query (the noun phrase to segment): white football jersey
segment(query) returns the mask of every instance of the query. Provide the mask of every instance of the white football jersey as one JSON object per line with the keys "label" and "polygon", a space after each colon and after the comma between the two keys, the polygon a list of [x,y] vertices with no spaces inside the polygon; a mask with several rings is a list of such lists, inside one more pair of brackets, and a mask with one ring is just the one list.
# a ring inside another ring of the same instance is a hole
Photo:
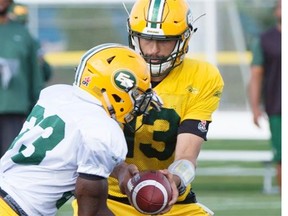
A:
{"label": "white football jersey", "polygon": [[23,126],[23,128],[1,160],[0,175],[0,185],[21,207],[28,215],[44,215],[46,216],[55,215],[58,207],[70,198],[72,193],[75,188],[75,184],[78,173],[83,173],[101,176],[107,178],[110,174],[115,166],[124,160],[127,153],[127,145],[121,128],[116,121],[109,116],[101,105],[100,101],[85,91],[76,86],[64,85],[54,85],[43,90],[38,101]]}

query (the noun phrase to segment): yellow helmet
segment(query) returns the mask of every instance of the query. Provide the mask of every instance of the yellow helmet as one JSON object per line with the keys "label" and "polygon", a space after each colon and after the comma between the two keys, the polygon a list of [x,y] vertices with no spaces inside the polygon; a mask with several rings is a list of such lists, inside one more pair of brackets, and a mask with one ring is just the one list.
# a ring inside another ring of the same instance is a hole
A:
{"label": "yellow helmet", "polygon": [[74,85],[75,85],[88,92],[101,101],[104,108],[108,114],[120,123],[129,123],[135,116],[144,114],[155,96],[155,94],[150,87],[150,74],[146,63],[142,57],[133,50],[123,45],[111,43],[107,43],[95,47],[86,52],[83,56],[76,70]]}
{"label": "yellow helmet", "polygon": [[9,7],[9,15],[8,15],[10,19],[18,22],[24,24],[26,24],[28,20],[28,9],[26,5],[18,3],[14,3],[14,1]]}
{"label": "yellow helmet", "polygon": [[[193,20],[191,12],[188,5],[185,0],[137,0],[132,9],[128,20],[129,46],[134,49],[144,57],[149,66],[150,70],[152,76],[161,76],[169,73],[172,69],[180,64],[188,50],[188,43],[190,39],[192,31],[194,31],[192,25]],[[165,57],[159,58],[160,62],[156,64],[151,62],[151,58],[144,56],[139,45],[139,38],[143,38],[155,40],[173,40],[177,41],[174,49],[170,55]]]}

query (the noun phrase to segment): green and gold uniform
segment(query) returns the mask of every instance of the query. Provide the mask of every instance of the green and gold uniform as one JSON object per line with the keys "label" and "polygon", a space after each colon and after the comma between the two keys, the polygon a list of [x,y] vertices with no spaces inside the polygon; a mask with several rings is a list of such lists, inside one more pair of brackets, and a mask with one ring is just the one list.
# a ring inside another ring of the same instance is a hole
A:
{"label": "green and gold uniform", "polygon": [[[218,108],[224,84],[221,75],[216,67],[208,63],[192,59],[186,57],[183,61],[181,65],[172,70],[165,79],[160,82],[154,89],[163,101],[164,105],[160,112],[151,109],[148,116],[140,116],[133,123],[135,133],[128,128],[124,128],[125,135],[128,146],[128,152],[126,160],[128,164],[134,163],[141,170],[151,170],[166,169],[174,160],[174,154],[177,136],[180,133],[192,133],[197,135],[206,139],[209,124],[212,120],[212,113]],[[116,216],[139,216],[143,215],[136,210],[130,205],[126,195],[122,194],[120,191],[117,179],[109,177],[109,191],[108,206]],[[178,198],[177,202],[165,216],[177,216],[181,215],[190,216],[208,216],[209,214],[205,211],[205,207],[197,202],[191,186],[188,186],[184,194]],[[72,204],[75,216],[77,215],[77,203],[75,199]]]}
{"label": "green and gold uniform", "polygon": [[[128,147],[128,152],[126,161],[128,164],[132,163],[138,166],[139,170],[151,170],[166,169],[174,160],[174,154],[177,135],[180,133],[192,133],[202,137],[206,140],[206,136],[209,124],[212,120],[212,113],[218,108],[220,99],[224,84],[219,70],[209,63],[191,59],[186,57],[180,66],[171,71],[166,78],[159,83],[154,89],[163,101],[164,105],[160,112],[151,109],[147,117],[138,117],[134,125],[135,133],[131,132],[128,128],[124,129]],[[109,196],[108,205],[116,215],[142,215],[132,207],[128,205],[127,197],[120,192],[117,179],[110,177],[109,182]],[[196,202],[195,196],[190,187],[187,187],[186,192],[178,198],[178,202],[173,207],[170,212],[164,215],[184,215],[186,216],[207,215],[203,210]]]}

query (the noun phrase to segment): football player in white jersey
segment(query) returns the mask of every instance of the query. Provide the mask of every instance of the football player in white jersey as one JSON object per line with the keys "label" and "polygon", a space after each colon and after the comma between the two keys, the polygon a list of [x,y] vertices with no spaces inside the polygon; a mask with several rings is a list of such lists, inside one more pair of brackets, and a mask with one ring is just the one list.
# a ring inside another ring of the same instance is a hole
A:
{"label": "football player in white jersey", "polygon": [[78,215],[103,215],[107,216],[114,215],[107,207],[106,202],[108,186],[107,179],[115,167],[125,159],[127,148],[124,136],[122,131],[121,124],[128,124],[136,116],[145,114],[150,105],[161,106],[157,96],[150,88],[150,74],[145,62],[140,55],[131,49],[123,45],[110,43],[97,46],[91,49],[84,54],[77,68],[74,85],[56,85],[48,87],[41,92],[40,97],[24,124],[22,129],[11,145],[9,149],[1,159],[0,178],[0,215],[27,215],[31,216],[42,215],[48,216],[55,215],[58,209],[74,194],[77,198],[79,207]]}

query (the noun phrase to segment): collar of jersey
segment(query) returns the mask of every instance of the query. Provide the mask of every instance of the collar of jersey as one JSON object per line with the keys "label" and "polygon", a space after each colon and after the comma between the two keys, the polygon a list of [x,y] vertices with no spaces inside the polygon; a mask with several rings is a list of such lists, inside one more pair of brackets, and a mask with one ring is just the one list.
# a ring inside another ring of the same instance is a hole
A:
{"label": "collar of jersey", "polygon": [[75,85],[73,85],[74,90],[74,94],[78,97],[87,102],[90,103],[97,105],[102,107],[102,105],[101,101],[97,99],[97,98],[93,96],[89,93]]}

